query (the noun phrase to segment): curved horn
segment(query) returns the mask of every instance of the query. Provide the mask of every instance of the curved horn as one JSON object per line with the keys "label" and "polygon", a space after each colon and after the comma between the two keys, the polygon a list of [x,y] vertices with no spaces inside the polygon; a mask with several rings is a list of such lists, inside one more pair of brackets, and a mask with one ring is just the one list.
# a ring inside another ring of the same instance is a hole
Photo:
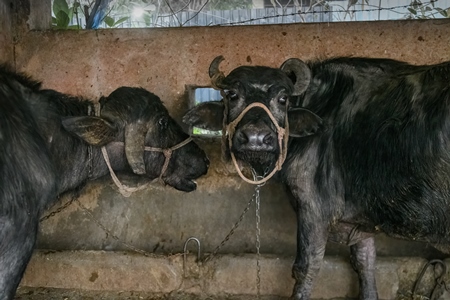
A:
{"label": "curved horn", "polygon": [[302,60],[296,58],[292,58],[287,60],[281,65],[280,69],[285,72],[288,76],[294,83],[294,96],[302,94],[307,88],[310,82],[311,78],[311,72],[309,68]]}
{"label": "curved horn", "polygon": [[128,162],[132,169],[135,174],[141,175],[146,173],[144,159],[145,137],[147,129],[142,123],[138,122],[133,124],[127,124],[125,127],[125,152]]}
{"label": "curved horn", "polygon": [[219,66],[220,64],[224,59],[224,58],[221,54],[221,56],[217,56],[211,63],[209,69],[209,76],[211,79],[211,83],[213,87],[214,88],[219,89],[223,89],[224,87],[222,83],[222,82],[225,77],[224,73],[219,70]]}

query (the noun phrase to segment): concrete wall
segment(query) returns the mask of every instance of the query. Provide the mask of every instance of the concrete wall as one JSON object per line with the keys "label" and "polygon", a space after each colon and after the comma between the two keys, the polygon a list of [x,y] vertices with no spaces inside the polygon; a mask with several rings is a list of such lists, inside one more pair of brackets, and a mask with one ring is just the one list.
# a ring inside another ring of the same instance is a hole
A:
{"label": "concrete wall", "polygon": [[[178,121],[188,107],[185,90],[186,84],[209,85],[207,70],[210,62],[216,55],[224,55],[226,59],[221,66],[225,73],[242,64],[279,66],[286,58],[297,57],[305,60],[335,56],[360,56],[393,58],[415,63],[427,64],[450,60],[450,21],[405,21],[222,27],[163,29],[123,29],[88,31],[30,31],[25,33],[15,46],[15,61],[19,70],[27,72],[43,82],[44,86],[68,93],[83,95],[96,99],[122,85],[141,86],[159,95]],[[90,183],[80,197],[80,203],[92,212],[95,219],[122,241],[144,250],[168,253],[181,252],[186,239],[191,236],[199,237],[203,251],[211,252],[226,235],[237,220],[253,194],[253,187],[242,181],[233,170],[232,166],[221,162],[219,140],[203,139],[199,142],[209,152],[211,167],[208,175],[198,180],[198,191],[185,194],[166,187],[155,185],[128,198],[121,197],[109,178]],[[71,206],[42,223],[37,247],[56,249],[94,249],[119,250],[127,248],[92,221],[90,215],[74,202]],[[261,193],[261,252],[266,253],[293,255],[295,251],[295,217],[280,185],[272,183],[263,187]],[[235,253],[253,252],[255,248],[255,215],[253,206],[222,252]],[[378,250],[381,255],[418,255],[434,257],[439,255],[426,245],[396,242],[380,236]],[[332,254],[347,252],[342,248],[332,246],[328,251]],[[135,184],[135,180],[129,179],[129,184]],[[70,198],[62,198],[63,203]]]}
{"label": "concrete wall", "polygon": [[13,50],[12,25],[11,0],[0,0],[0,63],[9,62],[13,62]]}
{"label": "concrete wall", "polygon": [[15,66],[15,59],[14,55],[15,51],[14,47],[15,43],[19,42],[26,33],[30,30],[43,30],[51,28],[51,1],[31,0],[0,0],[0,63],[8,63]]}

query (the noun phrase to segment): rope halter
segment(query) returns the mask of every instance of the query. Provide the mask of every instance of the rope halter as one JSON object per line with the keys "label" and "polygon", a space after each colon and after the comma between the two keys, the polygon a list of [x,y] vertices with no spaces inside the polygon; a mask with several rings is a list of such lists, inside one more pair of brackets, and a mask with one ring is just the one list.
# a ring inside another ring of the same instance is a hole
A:
{"label": "rope halter", "polygon": [[[114,182],[118,188],[121,194],[125,197],[129,197],[134,192],[146,188],[151,182],[146,183],[135,187],[130,187],[122,184],[116,175],[110,164],[110,163],[106,148],[104,145],[101,149],[104,159],[108,167],[111,176]],[[178,149],[184,146],[190,142],[193,141],[192,137],[188,137],[188,138],[172,147],[168,148],[159,148],[146,146],[144,149],[146,151],[156,152],[160,152],[164,154],[165,159],[164,163],[160,172],[160,176],[158,177],[158,181],[165,185],[164,179],[162,178],[166,171],[170,161],[173,151]],[[125,144],[122,142],[115,142],[118,144]]]}
{"label": "rope halter", "polygon": [[[285,122],[285,128],[280,127],[277,122],[275,118],[269,109],[263,104],[259,102],[254,102],[249,105],[240,113],[238,117],[227,125],[226,126],[226,133],[223,133],[228,135],[228,143],[230,150],[231,157],[235,167],[240,177],[245,181],[251,184],[259,185],[264,183],[268,181],[277,171],[281,170],[283,164],[286,158],[287,154],[287,147],[289,132],[289,128],[288,119],[286,113]],[[236,127],[241,120],[248,111],[255,107],[259,107],[263,109],[268,115],[272,122],[276,128],[278,137],[278,144],[280,151],[280,153],[274,168],[270,174],[263,178],[259,180],[252,180],[245,177],[241,171],[239,167],[236,159],[234,154],[231,150],[232,144],[232,139],[234,135]]]}
{"label": "rope halter", "polygon": [[[134,192],[146,188],[151,182],[146,183],[135,187],[130,187],[121,183],[111,166],[108,154],[105,146],[102,146],[101,149],[104,159],[114,183],[115,183],[118,188],[120,193],[125,197],[129,197]],[[161,148],[155,147],[145,146],[144,151],[159,152],[163,153],[165,159],[159,176],[158,181],[165,185],[163,176],[167,170],[173,151],[174,151],[184,146],[194,140],[189,136],[188,138],[181,142],[171,147],[167,148]],[[96,102],[94,105],[95,115],[99,117],[100,115],[100,103]],[[114,143],[124,145],[124,142],[112,142]],[[90,106],[87,113],[90,115]]]}

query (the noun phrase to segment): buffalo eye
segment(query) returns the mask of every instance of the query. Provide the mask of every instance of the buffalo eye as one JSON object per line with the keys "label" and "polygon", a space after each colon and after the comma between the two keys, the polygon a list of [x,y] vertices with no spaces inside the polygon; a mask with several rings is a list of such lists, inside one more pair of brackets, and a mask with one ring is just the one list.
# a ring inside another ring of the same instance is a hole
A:
{"label": "buffalo eye", "polygon": [[227,97],[231,100],[237,100],[239,98],[238,94],[234,91],[230,90],[226,90],[228,91],[225,91]]}
{"label": "buffalo eye", "polygon": [[288,100],[288,96],[284,95],[285,96],[282,96],[278,98],[278,102],[283,105],[287,105],[286,104]]}
{"label": "buffalo eye", "polygon": [[165,116],[161,117],[158,121],[158,123],[161,129],[166,129],[168,126],[168,118]]}

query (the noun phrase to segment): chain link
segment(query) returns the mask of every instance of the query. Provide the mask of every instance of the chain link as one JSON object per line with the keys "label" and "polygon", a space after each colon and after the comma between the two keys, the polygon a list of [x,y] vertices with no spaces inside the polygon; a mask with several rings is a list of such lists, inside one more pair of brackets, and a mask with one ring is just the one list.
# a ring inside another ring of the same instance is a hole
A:
{"label": "chain link", "polygon": [[233,225],[231,230],[230,231],[217,247],[215,248],[213,252],[204,258],[203,261],[205,263],[212,259],[225,244],[235,232],[235,231],[239,226],[241,222],[242,222],[245,215],[248,211],[249,210],[251,205],[255,199],[255,195],[254,193],[252,197],[250,200],[244,210],[240,216],[238,221]]}
{"label": "chain link", "polygon": [[[217,247],[215,248],[213,252],[204,258],[203,261],[205,263],[215,257],[220,250],[235,232],[235,231],[243,221],[245,215],[249,210],[254,200],[256,203],[256,207],[255,211],[256,217],[256,243],[257,265],[257,276],[256,281],[257,295],[257,299],[260,299],[261,276],[260,255],[260,248],[261,244],[260,237],[260,189],[265,183],[256,185],[252,196],[238,220],[232,227],[230,231]],[[109,230],[100,222],[95,218],[91,211],[82,204],[78,199],[79,193],[75,192],[70,199],[66,203],[47,215],[41,218],[40,222],[44,221],[52,217],[61,212],[75,202],[91,220],[109,236],[127,248],[133,251],[148,257],[158,257],[153,253],[147,252],[123,241]],[[256,174],[252,169],[254,180],[260,180],[264,176],[257,176]]]}
{"label": "chain link", "polygon": [[131,250],[141,254],[148,257],[156,257],[158,256],[154,254],[138,248],[125,242],[120,240],[120,238],[115,235],[96,219],[90,210],[88,209],[83,205],[82,205],[78,199],[75,199],[75,201],[80,208],[86,213],[93,222],[107,234],[107,238],[109,236],[120,243],[127,248]]}
{"label": "chain link", "polygon": [[[260,230],[260,189],[265,183],[265,182],[262,184],[258,184],[255,188],[255,193],[254,191],[255,199],[255,203],[256,225],[256,248],[257,262],[256,260],[257,272],[256,284],[257,292],[257,299],[260,299],[261,291],[261,276],[260,253],[260,245],[261,247],[260,235],[261,231]],[[252,173],[254,181],[258,181],[265,177],[263,176],[258,176],[255,171],[255,170],[252,169]],[[267,169],[266,172],[264,173],[267,173]]]}
{"label": "chain link", "polygon": [[40,219],[40,223],[52,217],[61,212],[71,205],[72,203],[76,202],[78,206],[82,209],[84,213],[88,215],[91,220],[100,228],[106,233],[106,235],[111,237],[127,248],[133,251],[149,257],[158,257],[155,254],[142,250],[123,241],[122,241],[95,218],[91,211],[84,206],[78,199],[79,194],[78,192],[74,192],[71,199],[57,209],[45,216]]}
{"label": "chain link", "polygon": [[40,218],[39,222],[42,222],[53,217],[57,214],[61,212],[71,205],[78,196],[79,195],[73,194],[71,198],[64,204],[45,216],[41,218]]}
{"label": "chain link", "polygon": [[256,215],[256,237],[257,263],[257,277],[256,281],[257,293],[257,299],[260,299],[261,276],[260,255],[260,244],[261,246],[260,237],[260,185],[255,186],[256,202],[255,200],[256,207],[255,211]]}
{"label": "chain link", "polygon": [[[230,231],[217,247],[215,248],[213,252],[204,258],[203,261],[205,263],[210,260],[215,256],[235,232],[235,231],[239,226],[243,220],[244,217],[250,208],[250,207],[253,202],[258,196],[258,202],[259,200],[259,195],[260,187],[265,186],[265,181],[264,183],[256,185],[255,187],[255,191],[252,196],[244,210],[240,216],[237,222],[233,225],[231,230]],[[252,173],[255,179],[258,178],[262,178],[267,174],[267,170],[266,170],[264,175],[262,176],[256,175],[256,173],[252,168]],[[258,222],[257,226],[259,227],[259,216],[257,222]],[[258,241],[259,239],[259,228],[258,230]],[[259,253],[259,246],[257,246],[257,250]],[[259,208],[257,213],[259,214]]]}

